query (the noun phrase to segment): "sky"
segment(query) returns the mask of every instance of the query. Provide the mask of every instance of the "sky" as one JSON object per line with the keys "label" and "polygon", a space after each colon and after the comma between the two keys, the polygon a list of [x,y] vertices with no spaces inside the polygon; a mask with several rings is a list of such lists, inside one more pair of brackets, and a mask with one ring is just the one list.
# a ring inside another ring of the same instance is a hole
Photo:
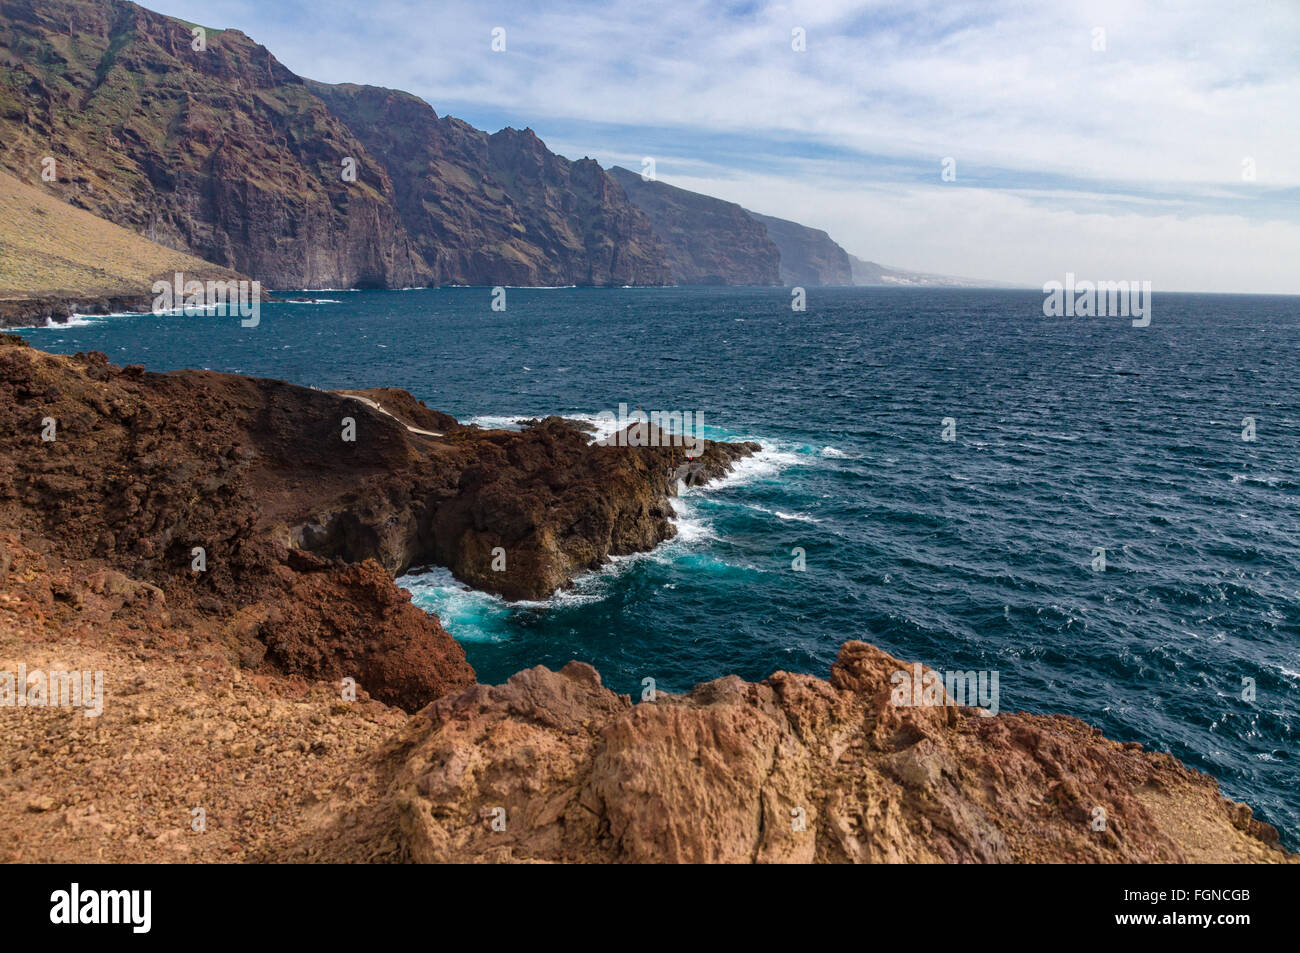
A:
{"label": "sky", "polygon": [[[776,3],[624,0],[528,2],[388,0],[145,0],[144,6],[214,28],[239,27],[300,75],[326,82],[355,82],[407,90],[479,128],[530,127],[558,154],[641,170],[651,157],[657,179],[825,230],[850,253],[888,266],[1038,287],[1071,271],[1080,279],[1149,281],[1159,290],[1300,294],[1300,1],[1209,0],[860,2]],[[497,28],[504,30],[504,51],[491,49]]]}

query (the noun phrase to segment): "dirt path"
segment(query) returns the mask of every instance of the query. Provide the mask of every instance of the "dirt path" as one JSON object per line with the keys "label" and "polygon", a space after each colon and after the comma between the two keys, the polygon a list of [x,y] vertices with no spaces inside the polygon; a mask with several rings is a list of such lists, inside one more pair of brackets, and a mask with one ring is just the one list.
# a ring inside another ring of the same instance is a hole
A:
{"label": "dirt path", "polygon": [[388,416],[402,424],[409,432],[430,437],[444,437],[443,433],[422,429],[406,423],[401,418],[382,407],[379,403],[369,398],[354,394],[343,393],[341,396],[361,402],[375,410]]}

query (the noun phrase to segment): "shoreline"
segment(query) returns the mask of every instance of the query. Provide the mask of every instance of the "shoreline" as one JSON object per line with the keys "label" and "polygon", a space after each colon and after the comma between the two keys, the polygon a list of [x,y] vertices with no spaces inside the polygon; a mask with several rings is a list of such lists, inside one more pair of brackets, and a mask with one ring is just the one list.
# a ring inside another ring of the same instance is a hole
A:
{"label": "shoreline", "polygon": [[[127,317],[157,314],[153,309],[154,295],[131,292],[106,292],[102,294],[83,295],[59,293],[26,297],[0,298],[0,331],[49,327],[72,326],[75,319],[86,317]],[[321,303],[318,299],[283,296],[289,293],[263,290],[260,301],[264,304]],[[184,312],[183,306],[164,310],[162,314],[179,314]]]}
{"label": "shoreline", "polygon": [[0,299],[0,329],[15,329],[45,326],[49,323],[67,324],[78,315],[97,316],[149,313],[153,298],[152,294],[141,294],[129,292],[107,292],[97,295],[56,294],[18,298]]}

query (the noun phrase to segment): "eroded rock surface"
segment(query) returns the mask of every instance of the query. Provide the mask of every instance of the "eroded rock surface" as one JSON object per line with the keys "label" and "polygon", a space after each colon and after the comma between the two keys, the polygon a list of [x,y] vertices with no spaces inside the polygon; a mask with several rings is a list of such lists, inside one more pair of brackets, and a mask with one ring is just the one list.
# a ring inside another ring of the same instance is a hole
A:
{"label": "eroded rock surface", "polygon": [[[308,855],[346,860],[376,838],[397,846],[391,858],[417,861],[756,862],[1294,862],[1297,858],[1275,848],[1277,831],[1253,819],[1249,807],[1221,798],[1216,782],[1167,756],[1111,741],[1073,717],[1014,714],[988,717],[969,707],[898,707],[891,702],[891,674],[911,667],[865,642],[845,644],[828,680],[780,671],[758,685],[731,676],[638,704],[603,687],[594,668],[574,661],[557,673],[540,667],[520,672],[502,686],[480,686],[443,698],[420,712],[376,758],[384,784],[360,827],[336,823],[310,841]],[[357,818],[356,802],[335,805],[339,817]],[[1097,808],[1105,811],[1105,826],[1096,830]]]}

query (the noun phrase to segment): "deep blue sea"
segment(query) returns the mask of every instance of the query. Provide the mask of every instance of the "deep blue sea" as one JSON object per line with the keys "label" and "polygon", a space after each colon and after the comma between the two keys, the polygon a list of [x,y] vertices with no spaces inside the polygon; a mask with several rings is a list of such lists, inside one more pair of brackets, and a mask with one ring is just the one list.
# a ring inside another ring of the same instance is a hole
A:
{"label": "deep blue sea", "polygon": [[[1300,469],[1300,298],[1156,294],[1150,327],[1134,329],[1127,318],[1044,318],[1038,291],[811,289],[806,313],[792,313],[788,289],[509,289],[506,312],[492,311],[490,288],[399,292],[317,292],[327,303],[267,305],[257,328],[241,329],[237,318],[131,316],[23,332],[35,346],[63,353],[92,349],[155,370],[196,367],[274,377],[325,388],[398,386],[467,422],[498,424],[545,414],[593,415],[619,406],[703,412],[710,437],[756,439],[766,449],[721,485],[687,491],[678,503],[680,536],[648,555],[623,559],[546,603],[515,605],[463,589],[439,570],[405,577],[401,582],[461,640],[482,681],[500,681],[522,667],[591,661],[614,689],[639,695],[645,676],[670,692],[728,673],[759,680],[778,668],[825,675],[842,641],[859,638],[943,670],[997,670],[1001,710],[1073,713],[1117,739],[1139,741],[1219,777],[1227,794],[1248,801],[1300,850]],[[1254,679],[1256,700],[1243,701],[1243,679]],[[1255,418],[1255,440],[1242,440],[1246,417]],[[805,571],[792,569],[796,546],[805,552]]]}

